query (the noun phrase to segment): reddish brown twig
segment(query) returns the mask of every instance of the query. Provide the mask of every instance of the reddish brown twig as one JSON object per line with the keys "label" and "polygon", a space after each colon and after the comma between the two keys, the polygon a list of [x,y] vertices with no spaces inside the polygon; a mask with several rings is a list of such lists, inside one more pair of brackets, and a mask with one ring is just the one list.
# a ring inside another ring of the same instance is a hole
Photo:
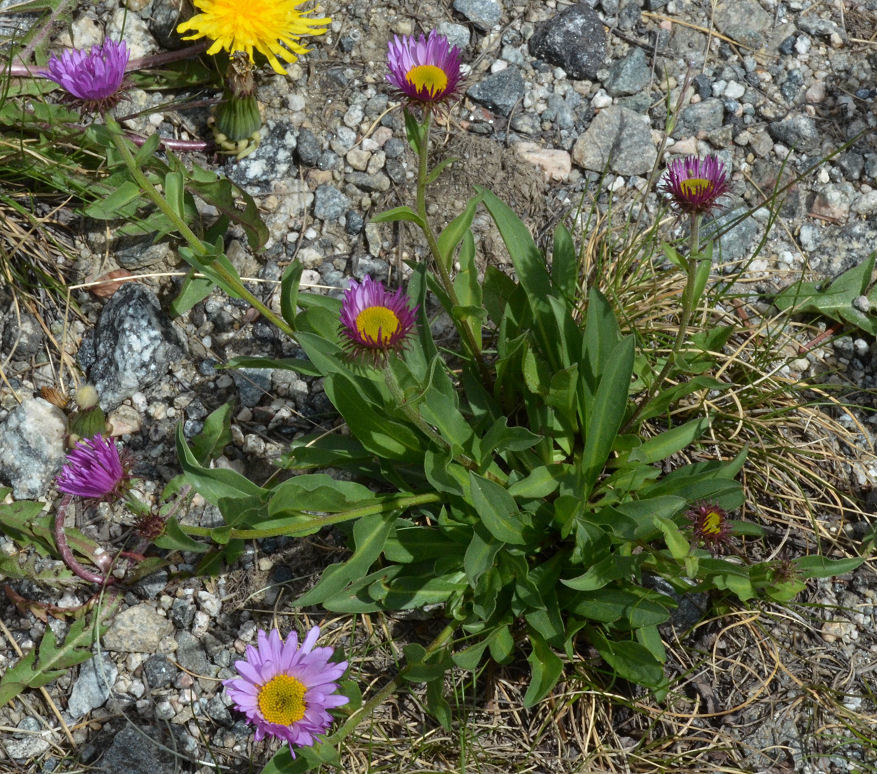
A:
{"label": "reddish brown twig", "polygon": [[814,338],[798,347],[798,354],[801,355],[805,354],[818,345],[837,333],[842,327],[839,323],[828,327],[824,331]]}

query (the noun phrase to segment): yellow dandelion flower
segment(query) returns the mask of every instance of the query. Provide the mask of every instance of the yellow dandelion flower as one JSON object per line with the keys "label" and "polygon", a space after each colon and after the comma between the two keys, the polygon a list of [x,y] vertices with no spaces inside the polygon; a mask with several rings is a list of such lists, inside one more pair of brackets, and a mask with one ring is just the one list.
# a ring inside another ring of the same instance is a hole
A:
{"label": "yellow dandelion flower", "polygon": [[194,0],[194,4],[201,12],[177,26],[177,32],[192,32],[184,39],[191,40],[203,37],[211,38],[214,42],[206,53],[213,55],[223,48],[231,54],[237,51],[245,52],[252,62],[254,48],[265,55],[274,71],[281,75],[286,73],[278,58],[290,63],[309,50],[297,41],[304,35],[320,35],[326,32],[325,26],[331,22],[331,17],[317,18],[305,16],[303,11],[296,10],[307,0]]}

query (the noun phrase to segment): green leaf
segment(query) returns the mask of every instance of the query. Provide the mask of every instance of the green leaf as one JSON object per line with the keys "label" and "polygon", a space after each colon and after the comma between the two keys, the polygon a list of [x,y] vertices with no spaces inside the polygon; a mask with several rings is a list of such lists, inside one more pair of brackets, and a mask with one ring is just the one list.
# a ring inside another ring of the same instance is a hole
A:
{"label": "green leaf", "polygon": [[295,329],[297,312],[297,302],[299,286],[303,270],[303,264],[296,259],[288,265],[281,279],[281,293],[280,297],[281,313],[284,320],[291,328]]}
{"label": "green leaf", "polygon": [[470,584],[474,588],[482,575],[494,565],[497,554],[502,549],[503,545],[479,525],[472,533],[472,538],[463,557],[463,567]]}
{"label": "green leaf", "polygon": [[211,294],[215,284],[208,278],[196,276],[196,269],[190,269],[187,273],[181,284],[179,292],[171,304],[171,314],[175,317],[181,316],[190,310],[198,303]]}
{"label": "green leaf", "polygon": [[639,557],[623,556],[614,553],[591,565],[585,574],[569,579],[561,579],[561,583],[577,591],[592,591],[602,588],[615,580],[628,579],[632,576],[635,568],[642,562]]}
{"label": "green leaf", "polygon": [[268,505],[268,513],[271,518],[280,518],[291,513],[311,512],[328,513],[335,513],[377,502],[379,498],[368,488],[356,482],[335,479],[325,474],[304,474],[287,479],[275,487]]}
{"label": "green leaf", "polygon": [[455,217],[442,231],[437,240],[439,251],[443,259],[445,267],[449,273],[453,266],[454,254],[458,245],[470,228],[478,205],[482,198],[482,194],[478,193],[470,198],[462,213]]}
{"label": "green leaf", "polygon": [[551,278],[553,285],[563,295],[569,299],[575,299],[578,291],[578,262],[572,238],[564,224],[560,223],[555,229],[552,255]]}
{"label": "green leaf", "polygon": [[669,519],[655,516],[653,521],[663,534],[667,546],[672,557],[677,560],[681,560],[687,557],[690,552],[690,544],[673,521]]}
{"label": "green leaf", "polygon": [[540,466],[532,470],[526,477],[515,482],[509,486],[508,491],[514,498],[531,499],[543,499],[554,493],[560,484],[559,476],[563,469],[562,465],[554,465]]}
{"label": "green leaf", "polygon": [[187,444],[183,432],[181,423],[177,426],[176,441],[178,459],[188,482],[211,504],[217,505],[222,498],[246,497],[267,495],[267,491],[235,471],[224,468],[206,468],[201,465]]}
{"label": "green leaf", "polygon": [[426,185],[429,185],[435,181],[449,165],[459,160],[459,159],[452,157],[444,159],[429,172],[426,178]]}
{"label": "green leaf", "polygon": [[523,700],[523,707],[532,707],[546,696],[555,687],[563,672],[563,662],[551,649],[539,633],[530,628],[528,632],[531,645],[531,651],[528,657],[531,673],[531,680]]}
{"label": "green leaf", "polygon": [[472,504],[485,527],[499,541],[515,545],[525,544],[527,541],[523,532],[529,524],[529,518],[520,512],[513,498],[505,488],[470,471],[469,476],[472,498]]}
{"label": "green leaf", "polygon": [[231,401],[217,408],[207,417],[201,431],[191,440],[191,449],[196,459],[201,465],[205,465],[211,460],[221,455],[224,447],[232,442],[230,427],[231,413],[233,406]]}
{"label": "green leaf", "polygon": [[53,630],[47,626],[39,645],[20,658],[13,666],[7,669],[0,679],[0,706],[3,706],[25,689],[41,687],[63,675],[67,669],[83,662],[92,657],[91,647],[97,635],[102,635],[108,627],[103,621],[114,614],[120,603],[118,599],[114,599],[89,618],[83,618],[73,621],[62,644],[58,644]]}
{"label": "green leaf", "polygon": [[611,667],[617,676],[648,688],[658,688],[664,681],[663,666],[655,657],[649,649],[637,642],[626,640],[620,641],[610,640],[597,628],[588,631],[592,643],[606,663]]}
{"label": "green leaf", "polygon": [[442,532],[433,527],[417,526],[402,526],[396,528],[393,533],[387,540],[384,547],[384,556],[389,562],[407,564],[445,557],[459,551],[461,547]]}
{"label": "green leaf", "polygon": [[695,419],[664,432],[645,441],[642,445],[631,452],[628,458],[629,462],[637,462],[649,464],[659,462],[680,451],[698,439],[711,424],[711,418],[708,416]]}
{"label": "green leaf", "polygon": [[401,206],[376,214],[371,218],[371,222],[376,223],[403,221],[413,222],[422,229],[425,229],[425,224],[421,217],[412,209],[407,206]]}
{"label": "green leaf", "polygon": [[172,171],[166,173],[164,181],[164,198],[178,217],[185,219],[186,215],[184,200],[184,178],[182,173],[178,171]]}
{"label": "green leaf", "polygon": [[167,550],[175,550],[202,553],[208,551],[208,546],[196,540],[184,532],[181,528],[176,518],[171,517],[166,520],[163,534],[152,542],[158,547]]}
{"label": "green leaf", "polygon": [[[142,203],[141,192],[139,186],[131,180],[125,180],[113,191],[103,199],[84,208],[84,213],[89,217],[101,220],[111,220],[116,218],[133,216],[138,206]],[[134,207],[128,206],[136,202]]]}
{"label": "green leaf", "polygon": [[866,560],[862,557],[856,557],[837,559],[832,559],[818,555],[813,555],[798,558],[792,561],[800,574],[808,578],[817,578],[830,577],[844,574],[857,568]]}
{"label": "green leaf", "polygon": [[609,456],[622,423],[627,405],[634,354],[634,343],[632,335],[623,339],[614,347],[600,379],[594,400],[581,460],[583,478],[585,483],[585,497],[590,492]]}
{"label": "green leaf", "polygon": [[294,605],[300,607],[323,603],[330,597],[337,594],[364,576],[383,550],[386,541],[392,529],[395,516],[373,515],[360,518],[354,525],[354,553],[348,561],[331,565],[326,569],[317,585],[295,600]]}

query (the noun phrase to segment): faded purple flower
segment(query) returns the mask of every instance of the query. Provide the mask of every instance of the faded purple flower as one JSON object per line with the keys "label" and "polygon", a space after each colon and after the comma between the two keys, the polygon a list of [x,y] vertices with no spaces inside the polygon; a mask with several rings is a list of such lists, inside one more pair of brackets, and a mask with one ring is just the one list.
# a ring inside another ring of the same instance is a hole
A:
{"label": "faded purple flower", "polygon": [[47,70],[41,71],[41,75],[54,81],[74,97],[83,102],[90,110],[102,110],[112,106],[118,99],[130,53],[124,41],[105,40],[102,44],[93,46],[90,52],[74,49],[66,49],[59,58],[54,54],[50,57]]}
{"label": "faded purple flower", "polygon": [[412,308],[408,297],[401,288],[392,294],[381,283],[366,276],[361,284],[353,280],[344,295],[340,314],[341,332],[349,340],[350,348],[357,354],[371,354],[377,358],[391,351],[399,351],[415,325],[416,307]]}
{"label": "faded purple flower", "polygon": [[697,504],[687,512],[686,516],[692,525],[693,538],[701,543],[714,555],[720,553],[723,548],[731,543],[731,534],[727,512],[717,505],[704,502]]}
{"label": "faded purple flower", "polygon": [[122,461],[118,450],[113,441],[99,434],[91,438],[79,441],[67,456],[67,461],[56,480],[60,492],[85,498],[100,499],[112,499],[122,494],[127,485],[129,474],[127,467]]}
{"label": "faded purple flower", "polygon": [[717,200],[728,191],[727,173],[724,164],[714,155],[709,155],[702,159],[696,156],[688,156],[671,161],[658,189],[671,197],[671,204],[678,211],[686,213],[704,214],[717,207]]}
{"label": "faded purple flower", "polygon": [[297,632],[290,633],[284,644],[276,628],[266,634],[262,629],[257,632],[257,647],[247,646],[245,660],[235,661],[235,668],[240,676],[223,681],[224,685],[236,708],[245,714],[248,721],[255,725],[255,740],[260,742],[267,734],[289,742],[291,755],[295,757],[293,746],[312,746],[316,735],[325,733],[334,719],[326,710],[348,703],[349,699],[338,693],[337,681],[347,669],[347,662],[329,663],[334,650],[330,647],[313,648],[320,634],[319,626],[311,629],[299,648]]}
{"label": "faded purple flower", "polygon": [[427,38],[421,34],[416,40],[414,36],[394,36],[394,40],[389,43],[387,60],[389,72],[385,79],[411,101],[426,103],[437,103],[454,99],[461,80],[460,51],[456,46],[451,46],[447,38],[441,35],[435,30],[431,30]]}

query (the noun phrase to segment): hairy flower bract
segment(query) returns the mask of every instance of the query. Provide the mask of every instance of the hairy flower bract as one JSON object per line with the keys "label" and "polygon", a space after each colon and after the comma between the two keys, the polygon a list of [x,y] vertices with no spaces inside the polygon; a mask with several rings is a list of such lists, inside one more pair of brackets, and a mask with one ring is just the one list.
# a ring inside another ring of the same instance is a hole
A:
{"label": "hairy flower bract", "polygon": [[283,643],[278,630],[272,629],[269,634],[259,629],[257,636],[257,646],[247,646],[246,659],[234,662],[239,676],[224,681],[225,688],[235,705],[255,727],[255,740],[259,741],[267,735],[282,739],[290,743],[290,752],[295,758],[293,747],[311,746],[316,742],[315,736],[324,733],[333,721],[327,710],[348,703],[348,698],[337,693],[337,681],[347,669],[347,662],[329,663],[334,650],[330,647],[314,648],[320,633],[319,627],[312,627],[300,647],[297,634],[293,631]]}
{"label": "hairy flower bract", "polygon": [[456,46],[451,46],[447,38],[432,30],[428,35],[395,37],[389,44],[387,61],[389,70],[386,80],[410,100],[423,103],[436,103],[454,99],[461,80],[460,51]]}
{"label": "hairy flower bract", "polygon": [[689,156],[671,161],[658,189],[670,196],[672,206],[679,212],[701,214],[706,213],[716,208],[718,199],[728,191],[727,173],[724,165],[715,155],[709,155],[703,159],[695,156]]}
{"label": "hairy flower bract", "polygon": [[711,553],[715,554],[719,552],[721,548],[729,543],[731,536],[727,512],[717,505],[708,503],[699,503],[685,514],[692,525],[693,537],[705,546]]}
{"label": "hairy flower bract", "polygon": [[130,53],[125,42],[106,40],[100,45],[94,45],[90,51],[71,49],[63,51],[60,57],[53,54],[48,61],[48,69],[39,73],[45,77],[57,83],[75,98],[81,101],[91,110],[103,110],[113,105],[118,99]]}
{"label": "hairy flower bract", "polygon": [[308,16],[297,8],[306,0],[194,0],[194,4],[201,12],[177,26],[178,33],[191,32],[185,39],[189,40],[206,37],[214,41],[206,53],[212,55],[223,49],[232,54],[237,51],[245,52],[253,62],[253,51],[257,50],[266,56],[273,70],[279,74],[287,74],[278,58],[290,63],[309,50],[298,42],[303,35],[323,35],[331,21],[329,17],[317,18]]}
{"label": "hairy flower bract", "polygon": [[340,317],[343,335],[347,337],[350,347],[356,353],[370,353],[376,356],[401,349],[407,337],[414,328],[416,307],[412,308],[409,299],[401,288],[392,294],[381,283],[366,276],[361,284],[353,280],[344,295]]}
{"label": "hairy flower bract", "polygon": [[112,499],[122,494],[127,485],[129,474],[127,467],[123,462],[115,443],[98,433],[91,438],[82,440],[68,453],[66,462],[56,481],[59,491],[68,494],[90,499]]}

